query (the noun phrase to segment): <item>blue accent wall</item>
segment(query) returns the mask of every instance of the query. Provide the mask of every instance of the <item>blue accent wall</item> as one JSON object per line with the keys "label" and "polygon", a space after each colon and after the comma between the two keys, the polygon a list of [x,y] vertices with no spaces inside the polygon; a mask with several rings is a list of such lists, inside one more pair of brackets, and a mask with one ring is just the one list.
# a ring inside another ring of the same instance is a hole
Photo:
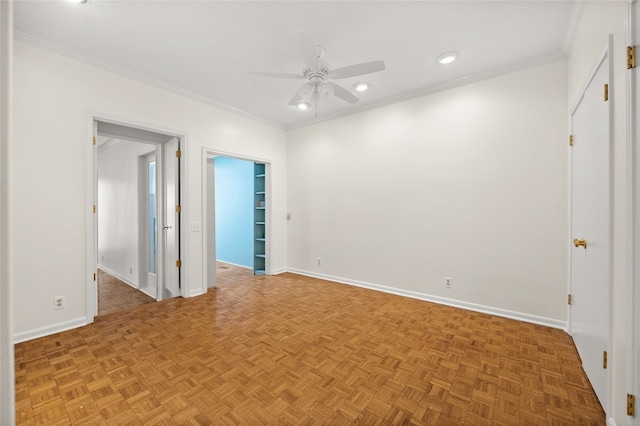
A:
{"label": "blue accent wall", "polygon": [[217,156],[214,161],[216,253],[217,260],[253,268],[253,253],[254,243],[253,239],[254,191],[254,163],[247,161]]}

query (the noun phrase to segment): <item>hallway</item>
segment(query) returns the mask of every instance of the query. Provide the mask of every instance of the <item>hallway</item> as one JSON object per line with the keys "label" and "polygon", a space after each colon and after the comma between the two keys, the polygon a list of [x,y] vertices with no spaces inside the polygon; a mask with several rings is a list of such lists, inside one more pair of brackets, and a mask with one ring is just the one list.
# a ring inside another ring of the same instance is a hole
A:
{"label": "hallway", "polygon": [[112,275],[98,268],[98,316],[102,316],[137,307],[149,303],[155,302],[155,300],[141,291],[135,289]]}

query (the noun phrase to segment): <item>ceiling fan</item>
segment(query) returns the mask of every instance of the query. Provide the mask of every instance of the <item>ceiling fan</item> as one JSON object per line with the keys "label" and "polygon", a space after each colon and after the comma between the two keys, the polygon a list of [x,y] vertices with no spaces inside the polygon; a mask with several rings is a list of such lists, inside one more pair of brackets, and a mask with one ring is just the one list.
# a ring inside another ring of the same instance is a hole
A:
{"label": "ceiling fan", "polygon": [[349,91],[338,84],[328,81],[330,79],[340,79],[358,76],[385,70],[384,61],[380,60],[351,65],[331,70],[326,62],[321,59],[324,55],[325,49],[321,46],[317,46],[309,33],[299,32],[298,37],[301,50],[306,67],[302,70],[302,74],[296,74],[273,72],[258,72],[250,71],[249,75],[291,79],[305,79],[309,80],[294,95],[289,102],[289,105],[296,106],[303,104],[308,108],[310,103],[304,102],[311,99],[315,100],[316,108],[319,95],[333,95],[342,100],[351,104],[358,102],[359,98]]}

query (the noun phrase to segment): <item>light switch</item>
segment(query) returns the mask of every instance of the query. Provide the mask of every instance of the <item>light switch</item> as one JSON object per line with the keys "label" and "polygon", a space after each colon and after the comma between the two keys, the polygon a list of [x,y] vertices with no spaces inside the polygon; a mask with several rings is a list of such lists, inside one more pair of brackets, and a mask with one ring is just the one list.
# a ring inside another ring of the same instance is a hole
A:
{"label": "light switch", "polygon": [[194,232],[201,232],[201,223],[199,222],[192,222],[191,227],[191,231]]}

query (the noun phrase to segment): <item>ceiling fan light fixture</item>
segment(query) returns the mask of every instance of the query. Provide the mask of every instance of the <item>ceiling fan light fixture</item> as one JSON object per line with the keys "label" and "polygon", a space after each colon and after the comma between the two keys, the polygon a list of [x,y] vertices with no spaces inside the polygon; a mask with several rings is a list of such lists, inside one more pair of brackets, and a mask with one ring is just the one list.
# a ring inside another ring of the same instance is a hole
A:
{"label": "ceiling fan light fixture", "polygon": [[369,88],[369,84],[364,82],[360,82],[353,85],[354,90],[361,92],[367,91]]}
{"label": "ceiling fan light fixture", "polygon": [[456,52],[446,52],[438,56],[438,62],[443,65],[446,65],[451,63],[455,61],[458,57],[458,53]]}
{"label": "ceiling fan light fixture", "polygon": [[311,106],[309,103],[305,102],[299,102],[296,106],[299,110],[304,111],[309,110]]}

